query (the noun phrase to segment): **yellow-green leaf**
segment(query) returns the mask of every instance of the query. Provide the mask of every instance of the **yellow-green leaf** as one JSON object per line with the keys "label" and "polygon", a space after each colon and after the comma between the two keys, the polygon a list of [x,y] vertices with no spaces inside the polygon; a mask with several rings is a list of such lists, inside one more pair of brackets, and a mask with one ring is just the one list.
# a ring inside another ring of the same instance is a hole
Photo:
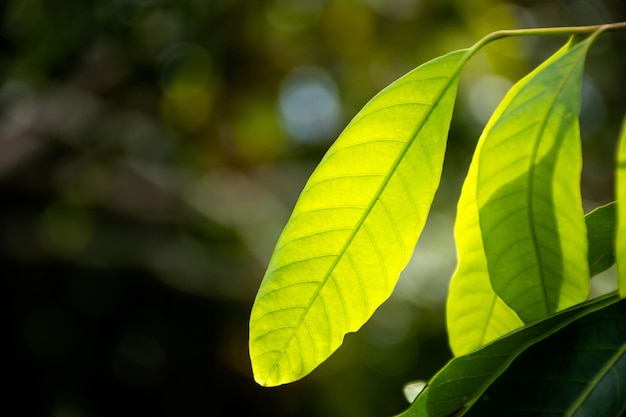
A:
{"label": "yellow-green leaf", "polygon": [[616,185],[617,209],[617,226],[615,248],[616,261],[618,280],[618,289],[621,297],[626,297],[626,117],[623,122],[620,136],[618,142],[617,162]]}
{"label": "yellow-green leaf", "polygon": [[251,312],[249,349],[255,380],[262,385],[271,386],[291,382],[305,376],[340,346],[346,333],[358,330],[392,291],[402,270],[409,260],[422,229],[440,179],[445,147],[460,71],[471,54],[468,50],[460,50],[430,61],[397,80],[371,100],[354,118],[327,153],[308,181],[276,246]]}
{"label": "yellow-green leaf", "polygon": [[[478,210],[476,199],[477,173],[478,164],[472,163],[465,179],[458,205],[455,226],[455,240],[457,248],[458,260],[457,268],[451,280],[446,306],[447,327],[450,346],[455,356],[464,355],[517,328],[523,326],[521,319],[495,293],[490,283],[479,223]],[[477,155],[480,151],[481,142],[476,149]]]}
{"label": "yellow-green leaf", "polygon": [[[447,316],[450,345],[455,356],[464,355],[517,328],[523,326],[523,322],[494,292],[489,281],[485,257],[478,222],[476,200],[467,196],[475,196],[476,172],[476,165],[472,165],[464,184],[458,207],[459,215],[455,224],[456,240],[459,247],[459,264],[451,282],[447,306]],[[585,216],[589,249],[588,260],[591,276],[597,275],[613,265],[614,259],[616,202],[596,208]]]}

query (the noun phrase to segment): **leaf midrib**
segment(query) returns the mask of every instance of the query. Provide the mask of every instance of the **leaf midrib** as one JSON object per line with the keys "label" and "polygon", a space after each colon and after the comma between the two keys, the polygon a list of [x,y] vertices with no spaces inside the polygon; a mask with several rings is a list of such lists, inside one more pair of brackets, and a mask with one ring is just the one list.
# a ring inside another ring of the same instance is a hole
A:
{"label": "leaf midrib", "polygon": [[[550,308],[550,300],[547,292],[546,279],[543,266],[541,251],[539,247],[538,235],[536,229],[534,221],[533,196],[533,191],[535,182],[534,173],[540,145],[549,120],[550,120],[555,110],[555,104],[562,95],[566,85],[570,80],[580,63],[586,57],[587,49],[581,46],[574,63],[570,68],[566,77],[561,80],[556,93],[550,104],[547,117],[542,121],[540,129],[538,133],[538,140],[536,140],[533,148],[531,160],[529,164],[527,202],[531,210],[528,211],[528,217],[532,239],[532,244],[539,263],[542,267],[539,270],[539,278],[542,284],[541,287],[545,311],[546,315],[551,313]],[[555,309],[558,307],[558,300]]]}
{"label": "leaf midrib", "polygon": [[[393,163],[387,175],[386,174],[378,189],[351,233],[322,278],[319,285],[312,295],[304,310],[300,316],[284,346],[275,360],[267,375],[272,375],[275,371],[296,335],[315,300],[326,283],[342,257],[367,219],[400,163],[404,158],[408,150],[414,142],[424,125],[431,115],[436,105],[429,106],[429,108],[418,122],[416,127]],[[435,96],[433,103],[438,103],[452,84],[453,80],[459,77],[461,71],[465,64],[475,52],[474,48],[466,50],[465,55],[459,62],[456,68],[446,82]],[[367,117],[367,114],[362,117]]]}
{"label": "leaf midrib", "polygon": [[572,405],[567,411],[564,417],[571,417],[583,406],[585,402],[593,392],[594,390],[612,369],[615,365],[626,353],[626,343],[622,343],[619,348],[604,365],[591,380],[580,394]]}

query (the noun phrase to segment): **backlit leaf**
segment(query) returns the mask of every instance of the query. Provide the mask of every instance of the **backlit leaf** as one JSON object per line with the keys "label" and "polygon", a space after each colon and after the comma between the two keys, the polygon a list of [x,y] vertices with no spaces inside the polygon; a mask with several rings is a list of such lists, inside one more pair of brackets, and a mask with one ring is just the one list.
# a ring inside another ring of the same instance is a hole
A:
{"label": "backlit leaf", "polygon": [[[451,349],[456,356],[466,354],[523,325],[522,321],[497,296],[490,285],[478,222],[476,200],[467,196],[475,196],[476,170],[473,164],[466,178],[459,202],[456,224],[456,242],[459,249],[459,264],[451,282],[447,303],[447,323]],[[597,275],[614,264],[615,217],[616,202],[595,209],[584,216],[587,227],[589,248],[588,257],[591,276]]]}
{"label": "backlit leaf", "polygon": [[616,255],[616,261],[618,280],[618,286],[619,292],[622,297],[626,297],[626,117],[623,122],[620,137],[618,141],[616,184],[617,210],[617,225],[615,249]]}
{"label": "backlit leaf", "polygon": [[[458,258],[458,266],[451,280],[446,307],[446,315],[449,340],[452,351],[456,356],[466,354],[507,333],[523,325],[517,314],[506,305],[496,294],[492,288],[489,278],[478,218],[478,208],[476,200],[477,165],[472,163],[464,183],[458,205],[455,226],[455,236]],[[478,143],[476,153],[480,151],[481,143]]]}
{"label": "backlit leaf", "polygon": [[460,71],[471,54],[468,50],[461,50],[430,61],[396,81],[371,100],[354,118],[327,153],[308,181],[278,242],[256,298],[250,318],[250,354],[255,380],[262,385],[271,386],[294,381],[306,375],[340,346],[346,333],[358,330],[392,291],[402,270],[410,259],[439,183],[447,136]]}
{"label": "backlit leaf", "polygon": [[584,60],[593,36],[578,44],[570,42],[511,89],[496,110],[481,136],[482,148],[472,162],[478,164],[477,197],[480,223],[490,279],[494,290],[527,324],[587,299],[589,292],[589,272],[587,266],[587,240],[581,200],[580,181],[582,162],[578,117],[580,105],[580,92]]}

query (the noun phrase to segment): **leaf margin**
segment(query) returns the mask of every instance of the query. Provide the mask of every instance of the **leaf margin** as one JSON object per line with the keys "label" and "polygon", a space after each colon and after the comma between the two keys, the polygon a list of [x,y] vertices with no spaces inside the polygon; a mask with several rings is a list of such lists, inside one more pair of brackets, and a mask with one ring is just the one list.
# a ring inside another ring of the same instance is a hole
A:
{"label": "leaf margin", "polygon": [[[446,141],[460,74],[465,64],[477,49],[470,48],[455,51],[429,61],[413,70],[387,87],[370,100],[348,125],[326,154],[307,182],[277,243],[276,247],[285,246],[284,238],[290,225],[296,217],[303,197],[314,182],[316,172],[320,172],[326,162],[331,158],[332,152],[342,145],[341,139],[358,121],[367,116],[371,106],[392,90],[408,76],[433,63],[458,54],[458,61],[445,84],[437,94],[427,113],[417,124],[405,146],[401,156],[396,160],[383,183],[368,204],[366,211],[354,227],[350,235],[322,279],[318,287],[310,298],[297,322],[294,330],[288,337],[282,348],[277,351],[278,357],[268,369],[260,366],[257,359],[272,348],[261,349],[255,346],[257,340],[273,330],[271,329],[263,334],[259,334],[259,317],[272,313],[272,308],[259,308],[268,290],[275,291],[270,287],[273,272],[283,265],[277,265],[276,249],[272,257],[255,299],[250,318],[249,350],[255,380],[262,386],[274,386],[295,381],[305,376],[332,354],[341,344],[345,334],[359,329],[390,294],[399,276],[398,272],[394,282],[385,292],[383,299],[367,312],[367,317],[343,331],[340,340],[331,341],[329,352],[320,360],[315,359],[313,365],[304,363],[305,358],[301,358],[300,372],[291,372],[289,377],[272,376],[277,370],[279,363],[292,342],[298,329],[304,323],[304,318],[332,275],[340,260],[346,253],[351,241],[355,238],[357,232],[364,227],[368,215],[379,200],[399,164],[409,148],[419,137],[436,107],[449,91],[453,92],[446,124],[445,134],[442,139],[441,158],[432,189],[429,193],[425,209],[420,222],[418,233],[414,236],[410,253],[406,256],[399,270],[401,271],[408,262],[414,246],[424,226],[425,220],[441,177]],[[320,332],[307,330],[311,334]],[[343,306],[347,316],[347,308]],[[383,259],[379,252],[379,258]],[[349,262],[354,263],[350,258]],[[362,283],[358,284],[363,288]]]}

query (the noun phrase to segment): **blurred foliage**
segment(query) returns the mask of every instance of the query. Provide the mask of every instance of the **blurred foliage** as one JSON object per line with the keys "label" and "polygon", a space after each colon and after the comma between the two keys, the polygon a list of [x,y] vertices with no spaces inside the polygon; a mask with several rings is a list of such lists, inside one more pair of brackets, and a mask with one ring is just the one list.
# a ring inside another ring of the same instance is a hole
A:
{"label": "blurred foliage", "polygon": [[[423,238],[392,299],[320,369],[304,381],[276,389],[263,389],[253,384],[247,352],[247,317],[274,243],[307,177],[340,130],[370,97],[397,77],[428,59],[471,44],[490,31],[507,28],[604,23],[626,19],[626,7],[621,0],[590,1],[334,0],[178,0],[65,0],[6,0],[0,5],[0,257],[5,285],[9,373],[13,395],[6,407],[28,415],[102,416],[124,411],[152,415],[188,413],[211,415],[217,410],[275,416],[388,416],[407,408],[401,386],[410,380],[430,377],[449,357],[443,319],[443,301],[455,260],[451,226],[461,182],[481,128],[507,87],[562,44],[564,39],[520,39],[498,42],[476,57],[463,74],[442,184]],[[625,34],[606,34],[590,52],[581,113],[585,159],[583,191],[588,209],[612,199],[611,161],[626,97]]]}

